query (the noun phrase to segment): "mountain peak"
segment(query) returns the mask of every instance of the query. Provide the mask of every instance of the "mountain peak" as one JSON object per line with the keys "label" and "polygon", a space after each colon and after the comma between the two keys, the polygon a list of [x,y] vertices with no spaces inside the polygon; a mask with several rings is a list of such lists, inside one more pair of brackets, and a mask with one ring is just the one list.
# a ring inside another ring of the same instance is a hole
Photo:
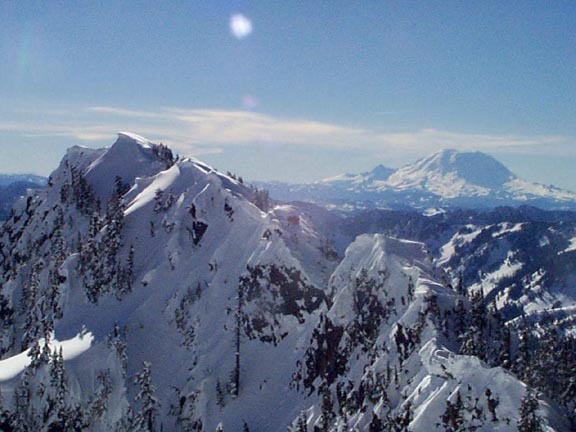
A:
{"label": "mountain peak", "polygon": [[358,185],[370,183],[374,181],[386,181],[395,171],[395,170],[380,164],[370,171],[364,172],[360,174],[343,174],[321,180],[319,183],[324,184],[339,184]]}
{"label": "mountain peak", "polygon": [[393,174],[395,170],[391,168],[385,166],[381,164],[379,164],[372,170],[368,173],[367,172],[368,177],[372,180],[382,180],[382,181],[386,180]]}
{"label": "mountain peak", "polygon": [[118,132],[118,138],[113,145],[101,152],[99,156],[92,161],[85,171],[86,178],[93,187],[100,198],[107,197],[114,189],[114,178],[119,175],[125,184],[132,184],[137,177],[151,176],[167,168],[173,161],[172,153],[166,147],[156,144],[145,138],[131,132]]}
{"label": "mountain peak", "polygon": [[461,181],[481,188],[492,189],[502,188],[504,184],[517,177],[501,163],[491,156],[480,152],[461,152],[451,149],[446,149],[435,153],[412,164],[402,168],[393,175],[397,180],[401,179],[415,181],[422,184],[437,180],[442,177],[451,177],[452,181]]}
{"label": "mountain peak", "polygon": [[129,132],[121,131],[117,133],[118,138],[114,145],[124,146],[127,145],[132,145],[136,144],[142,147],[147,148],[151,148],[153,145],[153,143],[147,139],[139,135]]}

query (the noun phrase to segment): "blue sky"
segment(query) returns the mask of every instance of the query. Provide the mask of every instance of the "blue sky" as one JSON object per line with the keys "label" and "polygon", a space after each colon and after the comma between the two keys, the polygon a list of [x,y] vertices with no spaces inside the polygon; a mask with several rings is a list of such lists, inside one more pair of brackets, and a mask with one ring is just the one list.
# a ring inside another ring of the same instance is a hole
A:
{"label": "blue sky", "polygon": [[[91,1],[21,1],[0,1],[0,171],[49,173],[57,164],[67,147],[77,144],[93,147],[111,145],[118,130],[128,130],[171,145],[180,155],[193,155],[221,169],[235,171],[249,179],[314,180],[344,172],[366,171],[379,163],[396,167],[443,148],[484,151],[497,157],[525,179],[576,189],[576,12],[575,1],[343,1]],[[230,22],[239,13],[252,27],[234,35]]]}

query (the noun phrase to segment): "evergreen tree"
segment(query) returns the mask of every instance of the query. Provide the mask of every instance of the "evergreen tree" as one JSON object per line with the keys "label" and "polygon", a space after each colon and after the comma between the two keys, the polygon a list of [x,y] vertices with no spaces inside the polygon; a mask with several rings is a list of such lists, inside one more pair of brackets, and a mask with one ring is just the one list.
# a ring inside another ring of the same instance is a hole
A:
{"label": "evergreen tree", "polygon": [[561,343],[562,337],[557,328],[549,326],[545,328],[541,337],[538,341],[538,351],[533,363],[535,371],[535,377],[531,384],[551,395],[559,395],[565,387],[560,373],[561,363],[559,356],[561,352]]}
{"label": "evergreen tree", "polygon": [[334,418],[333,406],[334,404],[331,392],[329,388],[325,386],[322,392],[321,407],[321,432],[327,432],[330,430],[330,426]]}
{"label": "evergreen tree", "polygon": [[526,323],[520,330],[518,336],[518,343],[516,359],[515,359],[513,371],[517,374],[520,379],[530,385],[533,383],[534,379],[532,368],[531,334]]}
{"label": "evergreen tree", "polygon": [[0,394],[0,431],[2,431],[9,432],[14,430],[13,425],[13,420],[14,422],[13,416],[8,410],[4,409],[3,405],[3,401],[1,397],[1,391]]}
{"label": "evergreen tree", "polygon": [[25,349],[36,340],[42,336],[42,329],[40,328],[43,314],[40,308],[40,291],[39,268],[35,265],[30,274],[29,283],[25,285],[22,291],[21,307],[25,314],[24,331],[22,338],[22,349]]}
{"label": "evergreen tree", "polygon": [[385,429],[384,422],[374,413],[371,421],[368,428],[368,432],[385,432]]}
{"label": "evergreen tree", "polygon": [[98,374],[97,378],[98,386],[96,390],[95,394],[92,400],[90,406],[91,415],[93,419],[98,419],[105,415],[107,409],[107,405],[108,401],[113,389],[110,375],[110,371],[108,368],[106,371],[102,371]]}
{"label": "evergreen tree", "polygon": [[108,347],[114,350],[121,364],[123,377],[126,377],[128,357],[127,358],[126,339],[125,330],[121,328],[117,323],[115,323],[112,332],[108,335],[107,339],[107,343]]}
{"label": "evergreen tree", "polygon": [[415,285],[411,275],[409,278],[408,285],[408,301],[411,302],[412,302],[414,298],[415,286]]}
{"label": "evergreen tree", "polygon": [[216,389],[216,401],[218,406],[223,407],[225,406],[224,393],[222,389],[221,383],[219,379],[217,380]]}
{"label": "evergreen tree", "polygon": [[35,424],[35,417],[31,407],[32,390],[31,385],[31,381],[36,371],[29,367],[27,367],[21,375],[20,380],[14,391],[14,407],[13,424],[15,427],[15,431],[30,432],[34,430]]}
{"label": "evergreen tree", "polygon": [[240,360],[241,338],[242,318],[243,296],[243,290],[241,285],[239,283],[237,291],[237,306],[235,314],[235,366],[232,375],[231,390],[230,392],[232,396],[238,396],[240,388],[240,367],[241,363]]}
{"label": "evergreen tree", "polygon": [[10,349],[13,341],[13,336],[11,335],[11,331],[13,323],[13,319],[14,309],[10,305],[8,300],[2,293],[2,287],[0,284],[0,357]]}
{"label": "evergreen tree", "polygon": [[50,384],[53,390],[55,408],[59,410],[65,407],[66,397],[68,391],[65,373],[63,356],[62,353],[62,346],[58,351],[53,353],[50,365]]}
{"label": "evergreen tree", "polygon": [[562,346],[558,353],[559,359],[559,366],[557,372],[560,378],[562,385],[559,396],[559,400],[569,409],[572,414],[573,421],[576,423],[576,338],[572,337],[565,337],[562,342]]}
{"label": "evergreen tree", "polygon": [[544,428],[542,424],[542,420],[537,412],[539,405],[535,392],[532,388],[528,388],[525,395],[522,400],[519,412],[520,416],[518,423],[518,432],[544,432]]}
{"label": "evergreen tree", "polygon": [[412,405],[411,401],[407,401],[404,405],[402,411],[395,419],[394,425],[396,429],[394,430],[397,432],[409,432],[409,426],[413,419]]}
{"label": "evergreen tree", "polygon": [[462,272],[460,272],[459,275],[457,284],[456,289],[457,294],[463,296],[466,294],[466,290],[464,284],[464,277]]}
{"label": "evergreen tree", "polygon": [[499,402],[498,398],[492,398],[492,392],[488,387],[485,392],[485,393],[487,400],[488,409],[491,415],[492,415],[492,419],[490,419],[494,422],[498,421],[498,419],[496,413],[496,409],[499,403]]}
{"label": "evergreen tree", "polygon": [[463,354],[476,356],[485,361],[486,357],[487,351],[485,330],[487,326],[487,316],[482,289],[478,292],[471,292],[469,299],[471,304],[470,317],[467,329],[465,330],[462,338],[463,340],[460,352]]}
{"label": "evergreen tree", "polygon": [[451,432],[464,432],[469,430],[467,425],[465,423],[464,411],[473,411],[474,407],[465,407],[460,391],[457,391],[456,396],[456,400],[454,401],[446,400],[446,408],[441,417],[441,419],[446,431]]}
{"label": "evergreen tree", "polygon": [[251,199],[252,203],[258,207],[261,211],[267,212],[270,208],[270,201],[269,192],[265,189],[258,189],[257,187],[251,186],[252,197]]}
{"label": "evergreen tree", "polygon": [[141,372],[137,374],[134,382],[139,385],[139,391],[135,398],[136,401],[140,401],[141,409],[136,415],[134,421],[134,431],[143,432],[156,432],[156,419],[159,410],[160,404],[158,400],[155,396],[156,387],[153,385],[151,376],[150,363],[146,362],[143,362],[143,367]]}
{"label": "evergreen tree", "polygon": [[301,412],[298,418],[296,426],[295,432],[307,432],[307,421],[305,412]]}

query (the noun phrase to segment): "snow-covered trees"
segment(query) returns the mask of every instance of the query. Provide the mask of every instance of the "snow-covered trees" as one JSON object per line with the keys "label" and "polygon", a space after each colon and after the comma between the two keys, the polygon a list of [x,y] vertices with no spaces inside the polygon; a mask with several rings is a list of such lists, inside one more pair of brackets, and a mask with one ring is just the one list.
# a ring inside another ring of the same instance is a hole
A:
{"label": "snow-covered trees", "polygon": [[132,280],[134,268],[134,261],[135,249],[131,244],[127,253],[122,257],[121,252],[123,245],[124,212],[125,208],[123,195],[126,193],[127,187],[120,176],[115,176],[114,189],[108,201],[105,214],[101,216],[97,213],[91,214],[87,241],[83,242],[80,248],[78,267],[84,275],[83,282],[87,298],[95,304],[101,296],[111,291],[119,300],[132,290]]}
{"label": "snow-covered trees", "polygon": [[134,400],[139,402],[140,408],[135,415],[133,422],[133,431],[144,432],[157,432],[156,421],[160,407],[160,403],[155,395],[156,389],[152,382],[150,363],[144,362],[142,366],[142,370],[136,376],[134,382],[138,385],[139,390]]}
{"label": "snow-covered trees", "polygon": [[252,185],[250,189],[251,191],[251,199],[252,203],[258,207],[261,211],[267,212],[270,208],[270,198],[268,190],[264,189],[260,189]]}
{"label": "snow-covered trees", "polygon": [[65,374],[63,357],[61,347],[59,350],[54,352],[51,359],[49,372],[50,376],[50,384],[53,390],[53,405],[57,411],[65,407],[67,390],[67,382]]}
{"label": "snow-covered trees", "polygon": [[80,169],[77,167],[67,163],[69,179],[61,185],[60,196],[60,202],[65,205],[74,205],[77,210],[83,215],[89,216],[97,207],[98,205],[93,188],[89,185]]}
{"label": "snow-covered trees", "polygon": [[486,307],[482,290],[469,293],[470,307],[468,324],[462,336],[461,354],[477,356],[482,359],[486,359],[487,351],[487,343],[486,334],[487,320]]}
{"label": "snow-covered trees", "polygon": [[166,170],[172,166],[176,163],[178,158],[174,156],[170,148],[164,144],[160,143],[161,144],[154,144],[150,147],[152,147],[153,154],[157,156],[161,160],[164,162]]}
{"label": "snow-covered trees", "polygon": [[234,397],[238,397],[240,390],[241,368],[241,343],[242,337],[243,317],[244,295],[244,291],[242,285],[239,284],[237,291],[237,303],[234,315],[234,368],[231,375],[230,384],[230,394]]}
{"label": "snow-covered trees", "polygon": [[108,335],[107,339],[107,343],[108,347],[114,351],[120,363],[122,369],[122,373],[125,378],[127,373],[128,360],[126,342],[126,330],[122,328],[115,322],[112,332]]}
{"label": "snow-covered trees", "polygon": [[535,392],[532,388],[528,388],[525,395],[522,400],[520,408],[520,418],[518,422],[518,432],[542,432],[544,431],[541,419],[537,412],[539,405]]}

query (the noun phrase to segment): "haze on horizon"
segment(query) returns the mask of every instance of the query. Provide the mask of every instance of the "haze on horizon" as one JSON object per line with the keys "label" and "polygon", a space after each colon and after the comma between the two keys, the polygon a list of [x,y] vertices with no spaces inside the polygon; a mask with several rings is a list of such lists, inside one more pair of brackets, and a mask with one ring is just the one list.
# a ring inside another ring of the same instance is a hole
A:
{"label": "haze on horizon", "polygon": [[449,1],[312,3],[304,1],[274,3],[262,1],[166,2],[160,7],[154,2],[0,2],[0,172],[31,172],[46,175],[56,167],[66,148],[77,144],[93,147],[111,146],[117,131],[128,130],[171,145],[179,154],[195,156],[223,170],[231,170],[253,180],[311,181],[345,172],[366,172],[378,164],[398,167],[443,148],[491,153],[522,178],[576,190],[576,80],[576,2],[492,1],[477,3]]}

